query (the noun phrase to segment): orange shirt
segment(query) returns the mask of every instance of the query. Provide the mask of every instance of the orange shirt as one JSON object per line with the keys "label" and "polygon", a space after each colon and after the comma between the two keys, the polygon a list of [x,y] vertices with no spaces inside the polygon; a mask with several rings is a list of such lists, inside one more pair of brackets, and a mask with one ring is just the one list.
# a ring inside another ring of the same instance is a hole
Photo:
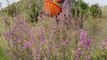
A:
{"label": "orange shirt", "polygon": [[61,11],[62,9],[60,6],[60,4],[54,1],[50,0],[45,0],[44,9],[45,12],[49,12],[48,13],[53,15],[54,16],[58,15]]}

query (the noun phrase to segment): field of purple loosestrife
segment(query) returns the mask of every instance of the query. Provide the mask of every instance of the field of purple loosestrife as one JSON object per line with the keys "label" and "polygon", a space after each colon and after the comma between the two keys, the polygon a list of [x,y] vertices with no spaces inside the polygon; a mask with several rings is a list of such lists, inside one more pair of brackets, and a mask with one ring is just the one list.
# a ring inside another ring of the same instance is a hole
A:
{"label": "field of purple loosestrife", "polygon": [[0,9],[1,7],[0,14],[0,60],[107,60],[107,6],[99,6],[99,4],[94,4],[90,6],[90,5],[86,3],[82,0],[21,0],[13,4],[11,4],[10,5],[9,0],[6,0],[8,4],[9,5],[5,8],[3,8],[1,2],[0,5]]}

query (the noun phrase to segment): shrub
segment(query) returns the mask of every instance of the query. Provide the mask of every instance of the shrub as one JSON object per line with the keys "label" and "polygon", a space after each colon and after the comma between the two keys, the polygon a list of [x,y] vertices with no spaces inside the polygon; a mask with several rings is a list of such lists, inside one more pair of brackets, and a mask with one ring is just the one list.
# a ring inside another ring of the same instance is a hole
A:
{"label": "shrub", "polygon": [[17,12],[17,9],[14,3],[13,5],[11,5],[7,8],[7,12],[9,16],[13,17],[16,16]]}
{"label": "shrub", "polygon": [[101,18],[102,16],[102,11],[99,6],[98,4],[94,4],[96,5],[92,5],[90,8],[90,10],[91,16],[93,16],[95,18]]}
{"label": "shrub", "polygon": [[28,15],[29,13],[30,22],[38,22],[37,16],[38,18],[39,14],[39,7],[38,6],[34,1],[31,5],[30,9]]}
{"label": "shrub", "polygon": [[5,32],[4,36],[8,44],[7,49],[8,53],[6,54],[11,57],[11,60],[21,60],[19,59],[24,60],[42,60],[46,59],[47,60],[47,59],[51,60],[62,59],[60,60],[64,59],[66,60],[67,58],[67,60],[71,59],[70,56],[71,56],[70,49],[69,45],[70,41],[69,38],[66,37],[67,33],[66,35],[67,31],[66,33],[65,28],[64,29],[61,27],[60,26],[58,30],[57,27],[56,29],[57,25],[55,25],[57,23],[53,22],[56,23],[54,24],[48,24],[50,20],[46,21],[46,23],[44,22],[45,23],[40,23],[39,27],[41,27],[36,29],[35,28],[27,23],[23,17],[19,16],[17,16],[14,21],[15,21],[13,25],[9,30]]}
{"label": "shrub", "polygon": [[[75,0],[73,3],[73,9],[72,13],[74,14],[71,14],[75,17],[79,18],[81,13],[82,16],[83,15],[85,15],[88,11],[89,6],[87,5],[89,4],[87,4],[81,0]],[[85,11],[86,9],[87,11]]]}
{"label": "shrub", "polygon": [[29,5],[28,14],[30,23],[31,22],[38,22],[38,17],[40,13],[42,10],[43,4],[43,0],[38,1],[40,0],[33,0],[31,1],[29,0],[30,4]]}
{"label": "shrub", "polygon": [[[7,51],[9,51],[7,55],[12,58],[10,59],[13,60],[21,60],[19,59],[23,60],[27,60],[31,59],[32,60],[33,58],[32,59],[33,55],[32,57],[32,52],[30,48],[28,48],[30,44],[26,43],[28,42],[32,42],[34,37],[33,36],[31,33],[32,32],[28,29],[31,29],[29,25],[25,22],[24,18],[22,18],[19,16],[17,16],[14,21],[16,21],[13,23],[15,23],[12,28],[11,28],[7,31],[5,32],[4,36],[8,44],[7,43],[8,46]],[[23,48],[25,47],[28,49]],[[25,49],[24,51],[22,50]]]}
{"label": "shrub", "polygon": [[83,28],[83,24],[84,20],[86,20],[89,14],[88,12],[89,8],[88,4],[87,4],[81,0],[76,0],[73,2],[72,15],[74,19],[76,29],[77,28]]}

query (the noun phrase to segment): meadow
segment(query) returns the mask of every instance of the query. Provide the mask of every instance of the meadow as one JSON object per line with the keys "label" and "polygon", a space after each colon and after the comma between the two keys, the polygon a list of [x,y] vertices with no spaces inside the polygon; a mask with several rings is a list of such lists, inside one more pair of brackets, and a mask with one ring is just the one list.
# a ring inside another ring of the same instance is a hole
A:
{"label": "meadow", "polygon": [[97,5],[98,4],[90,6],[81,0],[76,0],[78,1],[72,0],[65,0],[62,6],[62,12],[60,12],[60,14],[56,16],[52,16],[47,14],[43,11],[43,6],[44,0],[22,0],[9,6],[0,11],[0,60],[107,60],[107,6],[103,7],[99,7],[101,6]]}

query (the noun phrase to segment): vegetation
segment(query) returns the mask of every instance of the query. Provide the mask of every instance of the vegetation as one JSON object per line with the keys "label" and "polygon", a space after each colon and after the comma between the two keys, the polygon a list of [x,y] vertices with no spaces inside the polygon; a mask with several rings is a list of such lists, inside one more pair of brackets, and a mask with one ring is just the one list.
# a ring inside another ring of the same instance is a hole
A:
{"label": "vegetation", "polygon": [[[44,0],[22,0],[18,2],[8,6],[8,7],[0,11],[0,60],[107,60],[107,42],[106,38],[107,34],[107,29],[106,24],[107,26],[107,20],[106,22],[107,17],[106,12],[107,14],[107,8],[105,7],[101,7],[98,5],[97,4],[90,6],[81,0],[67,0],[65,1],[63,6],[62,7],[63,10],[62,11],[59,15],[55,16],[50,16],[43,12],[43,4]],[[7,0],[8,4],[9,4],[8,0]],[[73,7],[72,8],[72,9],[69,8]]]}
{"label": "vegetation", "polygon": [[102,16],[102,12],[99,6],[97,5],[99,4],[94,4],[96,5],[92,5],[90,8],[90,10],[91,16],[92,16],[96,18],[101,18]]}
{"label": "vegetation", "polygon": [[13,17],[16,16],[17,10],[14,4],[10,6],[7,8],[7,11],[8,15]]}
{"label": "vegetation", "polygon": [[30,9],[31,9],[29,13],[29,17],[31,22],[38,22],[37,16],[38,18],[39,14],[39,8],[34,1],[33,4],[32,3]]}
{"label": "vegetation", "polygon": [[90,6],[81,0],[74,0],[72,11],[72,14],[74,18],[76,21],[75,20],[76,24],[76,27],[79,28],[83,28],[83,21],[88,19],[89,16],[92,16],[94,18],[100,18],[104,15],[102,15],[102,10],[101,10],[99,5],[97,4],[92,5]]}

